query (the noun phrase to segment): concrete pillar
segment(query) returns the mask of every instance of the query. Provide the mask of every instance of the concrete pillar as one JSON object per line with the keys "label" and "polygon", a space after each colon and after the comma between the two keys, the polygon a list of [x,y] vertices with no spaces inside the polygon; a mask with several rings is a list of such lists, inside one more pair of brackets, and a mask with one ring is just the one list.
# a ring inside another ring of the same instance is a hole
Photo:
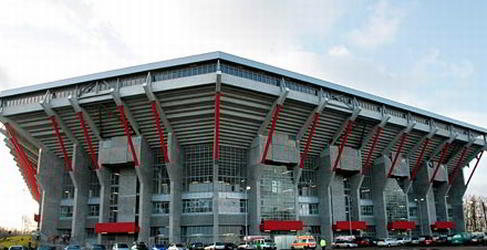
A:
{"label": "concrete pillar", "polygon": [[385,164],[384,161],[386,157],[380,157],[375,161],[371,171],[371,194],[374,206],[374,216],[376,227],[376,237],[381,238],[388,238],[387,222],[386,202],[385,198],[384,191],[388,181],[386,174]]}
{"label": "concrete pillar", "polygon": [[463,169],[459,170],[458,175],[454,181],[451,185],[450,189],[448,191],[448,199],[452,209],[452,215],[451,213],[452,218],[456,225],[453,231],[456,233],[463,232],[466,230],[464,217],[463,202],[463,197],[466,191],[464,175]]}
{"label": "concrete pillar", "polygon": [[170,199],[169,232],[169,242],[181,242],[181,216],[183,208],[182,206],[183,172],[183,159],[181,151],[178,143],[173,133],[168,133],[168,137],[167,141],[168,145],[168,155],[170,159],[170,163],[166,163],[166,167],[170,181]]}
{"label": "concrete pillar", "polygon": [[[247,215],[249,231],[249,235],[259,235],[260,231],[259,227],[261,219],[260,193],[260,181],[262,174],[262,169],[263,165],[257,164],[250,164],[247,169],[247,185],[251,188],[247,192],[247,196],[248,208]],[[253,162],[252,159],[248,162]]]}
{"label": "concrete pillar", "polygon": [[150,221],[152,213],[152,188],[153,184],[152,182],[154,159],[153,152],[148,144],[145,139],[141,138],[140,143],[140,150],[138,154],[140,162],[140,166],[135,168],[136,174],[140,184],[139,195],[139,204],[138,219],[138,223],[140,230],[138,234],[138,241],[145,242],[149,242],[150,232]]}
{"label": "concrete pillar", "polygon": [[[97,177],[100,184],[100,202],[99,221],[97,222],[101,223],[108,222],[109,220],[110,208],[109,210],[110,204],[110,187],[111,171],[105,167],[101,165],[100,164],[100,168],[96,170]],[[97,243],[100,244],[102,243],[102,235],[98,233],[97,238]]]}
{"label": "concrete pillar", "polygon": [[351,190],[351,194],[352,208],[351,210],[352,220],[361,221],[362,221],[360,209],[360,189],[365,176],[360,173],[358,173],[353,175],[350,178]]}
{"label": "concrete pillar", "polygon": [[64,164],[63,160],[59,158],[51,152],[40,149],[39,151],[37,171],[37,179],[42,189],[41,217],[40,226],[41,241],[46,241],[51,237],[57,235],[57,229],[60,213],[60,203],[62,196],[62,192],[60,188],[62,185],[62,181],[64,173]]}
{"label": "concrete pillar", "polygon": [[[327,242],[332,242],[333,238],[333,232],[332,228],[334,219],[332,215],[332,204],[331,183],[335,178],[335,173],[329,163],[329,154],[324,151],[320,156],[318,175],[318,184],[317,182],[318,190],[319,201],[320,220],[321,236],[326,239]],[[325,159],[328,159],[326,162]]]}
{"label": "concrete pillar", "polygon": [[89,156],[84,153],[82,146],[74,143],[73,148],[72,164],[73,170],[69,173],[75,188],[74,198],[73,217],[71,231],[71,243],[83,245],[85,241],[86,235],[85,225],[88,212],[89,184],[91,172],[90,170],[91,162]]}
{"label": "concrete pillar", "polygon": [[417,173],[416,180],[412,183],[412,188],[413,197],[418,200],[418,207],[419,225],[421,230],[424,235],[432,235],[431,225],[436,221],[436,214],[434,194],[430,180],[433,170],[427,162]]}
{"label": "concrete pillar", "polygon": [[435,195],[435,200],[437,204],[436,209],[436,213],[437,221],[448,221],[448,213],[447,198],[449,186],[450,185],[446,182],[442,182],[440,183],[435,183],[435,191],[437,191],[433,194]]}

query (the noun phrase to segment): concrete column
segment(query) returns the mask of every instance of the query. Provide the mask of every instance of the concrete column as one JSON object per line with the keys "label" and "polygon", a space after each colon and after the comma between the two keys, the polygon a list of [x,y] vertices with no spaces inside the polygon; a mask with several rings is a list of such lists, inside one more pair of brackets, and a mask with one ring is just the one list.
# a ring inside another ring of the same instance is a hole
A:
{"label": "concrete column", "polygon": [[318,175],[318,184],[317,182],[318,189],[319,203],[320,219],[321,237],[325,238],[327,242],[332,242],[333,238],[333,232],[332,228],[334,219],[332,213],[332,201],[331,184],[335,177],[335,172],[331,170],[333,169],[329,162],[329,155],[327,152],[323,152],[320,156]]}
{"label": "concrete column", "polygon": [[217,161],[214,161],[213,170],[213,201],[212,199],[213,206],[213,210],[212,208],[213,214],[213,242],[215,242],[219,241],[220,236],[219,231],[219,209],[220,203],[219,196],[220,186],[218,180],[218,165]]}
{"label": "concrete column", "polygon": [[140,138],[140,151],[138,155],[140,160],[140,166],[135,168],[136,174],[140,184],[139,195],[139,204],[138,219],[138,223],[140,230],[138,234],[138,241],[149,242],[150,232],[150,221],[152,213],[152,188],[153,184],[152,182],[154,159],[153,153],[150,147],[144,138]]}
{"label": "concrete column", "polygon": [[[100,168],[96,170],[97,177],[100,184],[100,200],[99,223],[109,222],[109,217],[110,209],[109,211],[110,203],[110,187],[111,171],[105,167],[101,165],[100,164]],[[98,236],[97,243],[100,244],[102,243],[102,235],[98,233],[97,238]]]}
{"label": "concrete column", "polygon": [[[434,195],[431,183],[430,182],[431,172],[433,171],[426,162],[417,173],[416,179],[412,185],[413,198],[418,199],[418,209],[419,223],[421,228],[424,235],[432,235],[431,225],[436,221],[436,213]],[[425,201],[421,201],[422,198]]]}
{"label": "concrete column", "polygon": [[435,197],[435,200],[437,204],[436,209],[436,213],[437,221],[448,221],[448,215],[447,198],[449,186],[449,184],[445,182],[441,182],[443,183],[436,183],[436,193],[434,193]]}
{"label": "concrete column", "polygon": [[72,164],[73,170],[69,173],[75,188],[74,198],[73,217],[71,230],[71,243],[82,245],[85,242],[86,234],[85,226],[88,213],[89,183],[91,174],[90,169],[91,164],[89,156],[84,153],[82,146],[74,143],[73,148]]}
{"label": "concrete column", "polygon": [[450,204],[452,208],[452,216],[453,221],[457,224],[453,231],[456,233],[463,232],[466,230],[464,217],[463,202],[463,197],[466,191],[464,175],[463,169],[460,169],[458,175],[454,181],[451,185],[450,189],[448,191],[448,197]]}
{"label": "concrete column", "polygon": [[[247,184],[250,188],[247,193],[248,210],[247,215],[249,230],[249,235],[259,235],[260,231],[259,227],[261,219],[260,193],[260,181],[262,174],[262,169],[263,165],[257,164],[250,164],[247,169],[248,173],[247,174]],[[248,162],[253,162],[252,160]]]}
{"label": "concrete column", "polygon": [[352,208],[351,210],[352,220],[361,221],[362,221],[361,217],[360,206],[360,188],[364,179],[364,175],[363,175],[359,173],[352,175],[350,178],[351,188],[351,192]]}
{"label": "concrete column", "polygon": [[181,242],[181,217],[183,206],[182,208],[183,170],[183,159],[181,151],[176,139],[173,133],[168,133],[168,154],[170,159],[170,163],[166,163],[167,170],[170,181],[170,204],[169,227],[169,242]]}
{"label": "concrete column", "polygon": [[41,241],[46,241],[51,237],[57,235],[57,228],[59,219],[60,203],[62,197],[62,193],[60,189],[62,186],[62,181],[64,173],[64,164],[63,160],[59,158],[51,152],[40,149],[39,153],[37,171],[37,179],[42,189],[41,217],[40,226]]}
{"label": "concrete column", "polygon": [[374,215],[376,227],[376,237],[381,238],[388,238],[387,222],[386,202],[384,192],[387,185],[388,179],[386,176],[386,172],[385,161],[387,157],[382,157],[377,158],[371,170],[371,194],[374,206]]}

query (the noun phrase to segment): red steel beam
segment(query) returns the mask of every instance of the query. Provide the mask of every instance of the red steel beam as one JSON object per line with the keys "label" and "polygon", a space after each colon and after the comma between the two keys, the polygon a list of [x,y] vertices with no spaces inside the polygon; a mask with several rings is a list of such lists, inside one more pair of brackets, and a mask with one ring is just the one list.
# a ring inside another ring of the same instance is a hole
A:
{"label": "red steel beam", "polygon": [[95,169],[99,169],[99,167],[97,159],[97,155],[94,149],[90,135],[89,135],[87,127],[85,123],[84,117],[82,112],[78,112],[77,114],[78,120],[79,118],[81,128],[82,128],[85,140],[85,141],[88,145],[88,148],[90,152],[90,155],[92,163],[95,168]]}
{"label": "red steel beam", "polygon": [[433,182],[436,175],[443,161],[446,156],[448,149],[450,145],[449,143],[446,143],[443,148],[440,158],[436,167],[430,180],[430,183]]}
{"label": "red steel beam", "polygon": [[124,108],[124,106],[122,105],[117,106],[117,107],[120,113],[120,117],[122,122],[123,127],[124,125],[124,129],[125,135],[126,135],[128,140],[129,148],[132,154],[135,166],[137,167],[140,165],[139,164],[134,146],[132,140],[127,119],[125,115]]}
{"label": "red steel beam", "polygon": [[410,179],[414,181],[416,177],[417,173],[419,170],[421,166],[423,159],[425,151],[430,141],[430,139],[428,138],[426,138],[424,143],[420,154],[418,158],[412,171],[411,177]]}
{"label": "red steel beam", "polygon": [[363,169],[362,170],[362,174],[366,174],[368,170],[371,159],[376,146],[379,139],[383,130],[383,128],[381,127],[377,127],[377,130],[375,136],[374,135],[372,146],[367,155],[365,164]]}
{"label": "red steel beam", "polygon": [[473,175],[474,174],[481,159],[484,152],[485,151],[481,151],[481,153],[477,156],[476,157],[477,161],[474,167],[474,168],[470,174],[470,175],[466,184],[465,187],[468,187],[469,184]]}
{"label": "red steel beam", "polygon": [[168,155],[167,148],[165,143],[164,134],[164,129],[165,128],[161,127],[160,120],[160,115],[157,110],[157,106],[156,101],[153,101],[152,104],[152,111],[154,118],[156,128],[159,135],[160,142],[161,148],[163,152],[164,156],[164,159],[166,163],[170,162]]}
{"label": "red steel beam", "polygon": [[40,201],[40,192],[37,185],[37,181],[35,175],[35,170],[27,156],[24,149],[20,144],[17,139],[15,131],[8,123],[5,126],[7,130],[10,135],[10,141],[14,147],[18,158],[19,158],[21,167],[26,173],[27,177],[27,181],[28,181],[32,191],[34,198],[36,201]]}
{"label": "red steel beam", "polygon": [[309,133],[303,154],[301,155],[300,164],[300,168],[304,168],[304,162],[307,158],[307,156],[312,140],[313,137],[315,133],[316,127],[317,127],[319,123],[320,113],[316,113],[315,112],[314,117],[312,124],[310,133]]}
{"label": "red steel beam", "polygon": [[458,174],[458,172],[461,168],[461,165],[464,160],[464,158],[469,147],[464,147],[462,151],[461,155],[456,164],[454,169],[453,169],[452,173],[449,177],[449,184],[452,185],[452,184],[455,180]]}
{"label": "red steel beam", "polygon": [[273,117],[272,124],[270,131],[269,131],[266,143],[261,161],[261,163],[264,163],[266,159],[269,147],[272,141],[273,136],[273,132],[274,133],[281,108],[281,105],[277,104],[275,108]]}
{"label": "red steel beam", "polygon": [[401,139],[399,147],[392,162],[392,164],[387,175],[388,178],[390,178],[395,167],[395,165],[399,156],[401,153],[406,140],[408,136],[408,134],[407,133],[403,133],[403,136],[402,134]]}
{"label": "red steel beam", "polygon": [[53,129],[58,140],[58,142],[61,148],[64,158],[65,166],[68,171],[72,171],[72,163],[68,155],[67,151],[65,147],[64,140],[60,133],[58,124],[55,116],[50,116],[49,119],[50,119],[52,123]]}
{"label": "red steel beam", "polygon": [[344,134],[342,143],[340,145],[339,151],[336,159],[332,170],[335,171],[341,158],[342,152],[343,154],[344,147],[353,128],[353,123],[355,123],[351,120],[349,120],[347,126],[345,134]]}
{"label": "red steel beam", "polygon": [[215,123],[214,140],[213,147],[213,159],[215,160],[219,160],[220,158],[220,144],[219,146],[220,138],[220,110],[221,96],[221,92],[216,92],[215,95],[215,115],[214,119]]}

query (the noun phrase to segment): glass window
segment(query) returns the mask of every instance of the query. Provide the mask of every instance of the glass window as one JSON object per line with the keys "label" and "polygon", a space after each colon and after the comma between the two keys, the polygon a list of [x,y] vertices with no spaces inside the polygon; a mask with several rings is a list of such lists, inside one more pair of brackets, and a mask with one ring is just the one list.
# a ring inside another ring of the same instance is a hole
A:
{"label": "glass window", "polygon": [[373,216],[374,214],[373,205],[363,205],[365,206],[361,206],[361,215],[369,216]]}
{"label": "glass window", "polygon": [[208,213],[212,212],[212,199],[184,199],[183,202],[183,213]]}
{"label": "glass window", "polygon": [[59,216],[64,217],[72,217],[73,213],[73,207],[71,206],[61,206],[61,215]]}
{"label": "glass window", "polygon": [[155,155],[155,162],[153,170],[153,193],[156,194],[169,194],[170,192],[170,180],[167,171],[164,159],[164,156],[160,149],[156,151],[158,151]]}
{"label": "glass window", "polygon": [[153,214],[169,214],[169,202],[167,201],[154,201],[153,204]]}
{"label": "glass window", "polygon": [[184,168],[185,176],[183,181],[183,185],[184,191],[189,192],[208,192],[213,191],[213,167],[214,165],[212,153],[213,153],[212,144],[197,144],[188,146],[182,148],[184,155]]}
{"label": "glass window", "polygon": [[101,185],[100,185],[95,171],[91,171],[89,183],[89,197],[92,198],[96,197],[100,197],[100,191]]}
{"label": "glass window", "polygon": [[293,182],[293,172],[288,170],[286,166],[270,166],[270,165],[263,168],[260,184],[261,196],[261,220],[294,220],[296,215],[295,202],[296,197],[295,192],[295,186]]}
{"label": "glass window", "polygon": [[93,205],[88,205],[88,216],[99,216],[99,204],[91,204]]}
{"label": "glass window", "polygon": [[62,189],[63,195],[63,199],[73,199],[74,197],[74,186],[72,182],[72,180],[68,172],[65,172],[63,176],[63,191]]}

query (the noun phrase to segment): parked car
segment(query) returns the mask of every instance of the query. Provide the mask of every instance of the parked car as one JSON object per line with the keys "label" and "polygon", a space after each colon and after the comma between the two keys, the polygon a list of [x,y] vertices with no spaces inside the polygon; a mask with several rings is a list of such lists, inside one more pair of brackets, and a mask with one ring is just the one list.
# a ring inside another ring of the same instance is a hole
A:
{"label": "parked car", "polygon": [[355,239],[354,243],[355,243],[360,247],[367,247],[375,245],[376,244],[374,244],[372,239],[367,237],[359,237]]}
{"label": "parked car", "polygon": [[452,237],[451,244],[454,245],[465,245],[469,243],[470,243],[471,239],[471,235],[468,233],[463,232],[465,233],[460,233],[456,234]]}
{"label": "parked car", "polygon": [[440,246],[444,246],[449,245],[449,243],[448,236],[444,235],[441,235],[437,237],[434,241],[434,245]]}
{"label": "parked car", "polygon": [[237,245],[236,245],[233,243],[224,243],[224,250],[233,250],[237,249]]}
{"label": "parked car", "polygon": [[[64,250],[81,250],[81,246],[79,245],[69,245],[65,247]],[[126,250],[128,250],[127,248]]]}
{"label": "parked car", "polygon": [[183,244],[177,243],[172,243],[168,248],[168,250],[188,250]]}
{"label": "parked car", "polygon": [[335,248],[354,248],[358,247],[358,244],[350,241],[341,240],[337,240],[333,242],[332,245]]}
{"label": "parked car", "polygon": [[252,241],[252,244],[256,246],[254,247],[257,249],[272,250],[276,250],[276,245],[272,239],[268,238],[264,239],[257,239]]}
{"label": "parked car", "polygon": [[225,243],[221,242],[216,242],[214,243],[209,245],[204,248],[204,250],[224,250],[225,248]]}
{"label": "parked car", "polygon": [[[125,243],[115,243],[112,248],[112,250],[129,250],[129,246]],[[70,249],[65,249],[68,250]]]}
{"label": "parked car", "polygon": [[432,237],[430,236],[421,236],[420,239],[420,245],[426,246],[430,246],[434,244],[434,241]]}
{"label": "parked car", "polygon": [[26,250],[28,249],[21,245],[12,245],[14,246],[10,246],[9,249],[10,250]]}
{"label": "parked car", "polygon": [[45,245],[41,245],[37,247],[37,250],[56,250],[56,247],[54,246]]}
{"label": "parked car", "polygon": [[204,244],[200,242],[194,242],[190,244],[189,249],[190,250],[204,250]]}
{"label": "parked car", "polygon": [[145,243],[143,242],[136,242],[132,245],[131,250],[149,250]]}
{"label": "parked car", "polygon": [[238,245],[237,249],[242,250],[249,250],[256,249],[256,246],[250,242],[243,242]]}
{"label": "parked car", "polygon": [[391,238],[386,238],[388,239],[383,239],[378,241],[377,244],[377,246],[386,246],[384,247],[399,246],[400,244],[400,242],[395,239]]}
{"label": "parked car", "polygon": [[418,237],[413,237],[412,236],[410,245],[419,245],[420,243],[420,238]]}
{"label": "parked car", "polygon": [[[152,250],[167,250],[167,246],[163,244],[155,244],[154,246],[153,244]],[[199,249],[197,250],[203,250],[203,248]]]}
{"label": "parked car", "polygon": [[309,235],[306,235],[302,236],[297,236],[296,238],[291,245],[291,249],[315,249],[317,245],[315,240],[313,236]]}

